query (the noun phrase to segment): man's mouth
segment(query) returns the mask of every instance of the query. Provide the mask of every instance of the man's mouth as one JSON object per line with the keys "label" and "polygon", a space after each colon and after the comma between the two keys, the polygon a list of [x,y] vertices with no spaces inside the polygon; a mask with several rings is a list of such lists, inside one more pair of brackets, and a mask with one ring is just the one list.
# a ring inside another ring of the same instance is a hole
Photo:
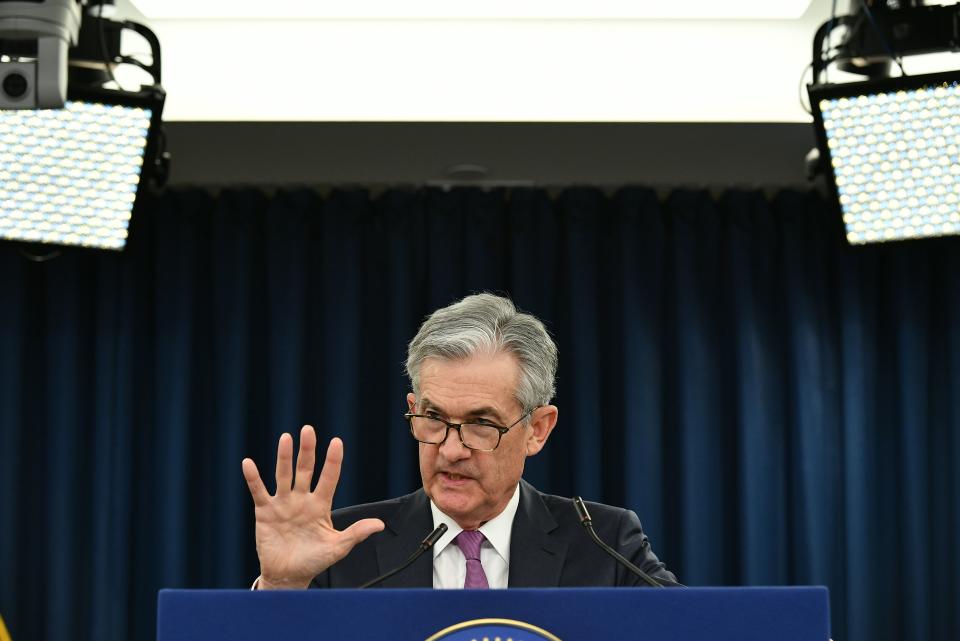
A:
{"label": "man's mouth", "polygon": [[471,477],[465,475],[449,472],[441,472],[440,475],[446,480],[450,482],[456,483],[465,481],[470,479]]}

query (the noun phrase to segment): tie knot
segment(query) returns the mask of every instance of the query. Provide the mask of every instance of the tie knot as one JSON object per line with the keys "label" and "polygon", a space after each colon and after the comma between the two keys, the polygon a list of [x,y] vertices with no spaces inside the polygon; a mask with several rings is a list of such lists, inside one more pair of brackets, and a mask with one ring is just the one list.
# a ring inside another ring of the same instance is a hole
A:
{"label": "tie knot", "polygon": [[480,547],[482,542],[485,538],[483,534],[477,530],[470,531],[465,530],[456,536],[455,542],[461,550],[467,560],[479,560],[480,556]]}

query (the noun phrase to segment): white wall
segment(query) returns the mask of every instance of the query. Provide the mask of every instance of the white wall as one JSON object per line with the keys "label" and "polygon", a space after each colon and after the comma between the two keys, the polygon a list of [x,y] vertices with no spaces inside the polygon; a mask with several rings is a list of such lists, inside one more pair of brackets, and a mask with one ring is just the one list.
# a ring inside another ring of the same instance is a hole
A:
{"label": "white wall", "polygon": [[809,122],[799,103],[800,77],[810,59],[811,42],[817,26],[829,18],[830,0],[814,0],[806,13],[798,20],[618,20],[404,20],[400,21],[342,20],[147,20],[163,43],[164,85],[169,95],[165,116],[166,120],[235,121],[394,121]]}

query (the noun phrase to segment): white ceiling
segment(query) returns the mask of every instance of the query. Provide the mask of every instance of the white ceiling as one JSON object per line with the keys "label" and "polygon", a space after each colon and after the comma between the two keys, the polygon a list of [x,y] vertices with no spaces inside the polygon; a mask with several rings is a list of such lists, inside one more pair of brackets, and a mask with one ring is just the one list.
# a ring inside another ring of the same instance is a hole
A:
{"label": "white ceiling", "polygon": [[676,19],[703,18],[740,19],[798,19],[806,10],[812,0],[685,0],[679,2],[664,2],[660,0],[501,0],[485,0],[481,3],[464,0],[406,0],[401,3],[390,0],[272,0],[268,3],[259,0],[135,0],[137,7],[148,17],[154,19],[198,18],[298,19],[303,18],[336,19],[390,19],[395,20],[428,19]]}
{"label": "white ceiling", "polygon": [[800,104],[801,75],[810,61],[814,31],[829,18],[831,0],[814,0],[801,18],[757,20],[567,19],[148,19],[126,0],[118,2],[119,14],[145,23],[156,32],[162,44],[163,84],[168,94],[165,119],[197,121],[436,121],[809,122]]}

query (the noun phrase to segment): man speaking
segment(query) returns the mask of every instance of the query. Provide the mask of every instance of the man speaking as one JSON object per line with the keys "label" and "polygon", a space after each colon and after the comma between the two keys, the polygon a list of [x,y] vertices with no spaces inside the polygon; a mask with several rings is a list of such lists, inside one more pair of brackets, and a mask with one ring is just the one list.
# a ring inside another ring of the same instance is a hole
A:
{"label": "man speaking", "polygon": [[[518,312],[510,300],[488,294],[472,295],[429,316],[408,346],[407,372],[412,385],[406,417],[412,437],[418,442],[422,489],[400,498],[331,511],[343,456],[343,443],[336,437],[330,442],[316,488],[310,490],[315,464],[316,434],[311,426],[303,426],[295,468],[292,436],[284,433],[278,444],[275,496],[268,493],[253,460],[245,459],[241,466],[255,504],[257,549],[261,571],[257,589],[290,589],[312,587],[355,588],[401,565],[441,523],[448,527],[429,552],[380,584],[385,587],[482,588],[645,585],[639,576],[591,541],[572,500],[541,493],[521,479],[526,458],[537,454],[545,445],[557,421],[558,409],[551,404],[557,363],[557,347],[538,318]],[[634,512],[590,503],[590,516],[599,538],[660,583],[671,584],[677,580],[655,556]]]}

